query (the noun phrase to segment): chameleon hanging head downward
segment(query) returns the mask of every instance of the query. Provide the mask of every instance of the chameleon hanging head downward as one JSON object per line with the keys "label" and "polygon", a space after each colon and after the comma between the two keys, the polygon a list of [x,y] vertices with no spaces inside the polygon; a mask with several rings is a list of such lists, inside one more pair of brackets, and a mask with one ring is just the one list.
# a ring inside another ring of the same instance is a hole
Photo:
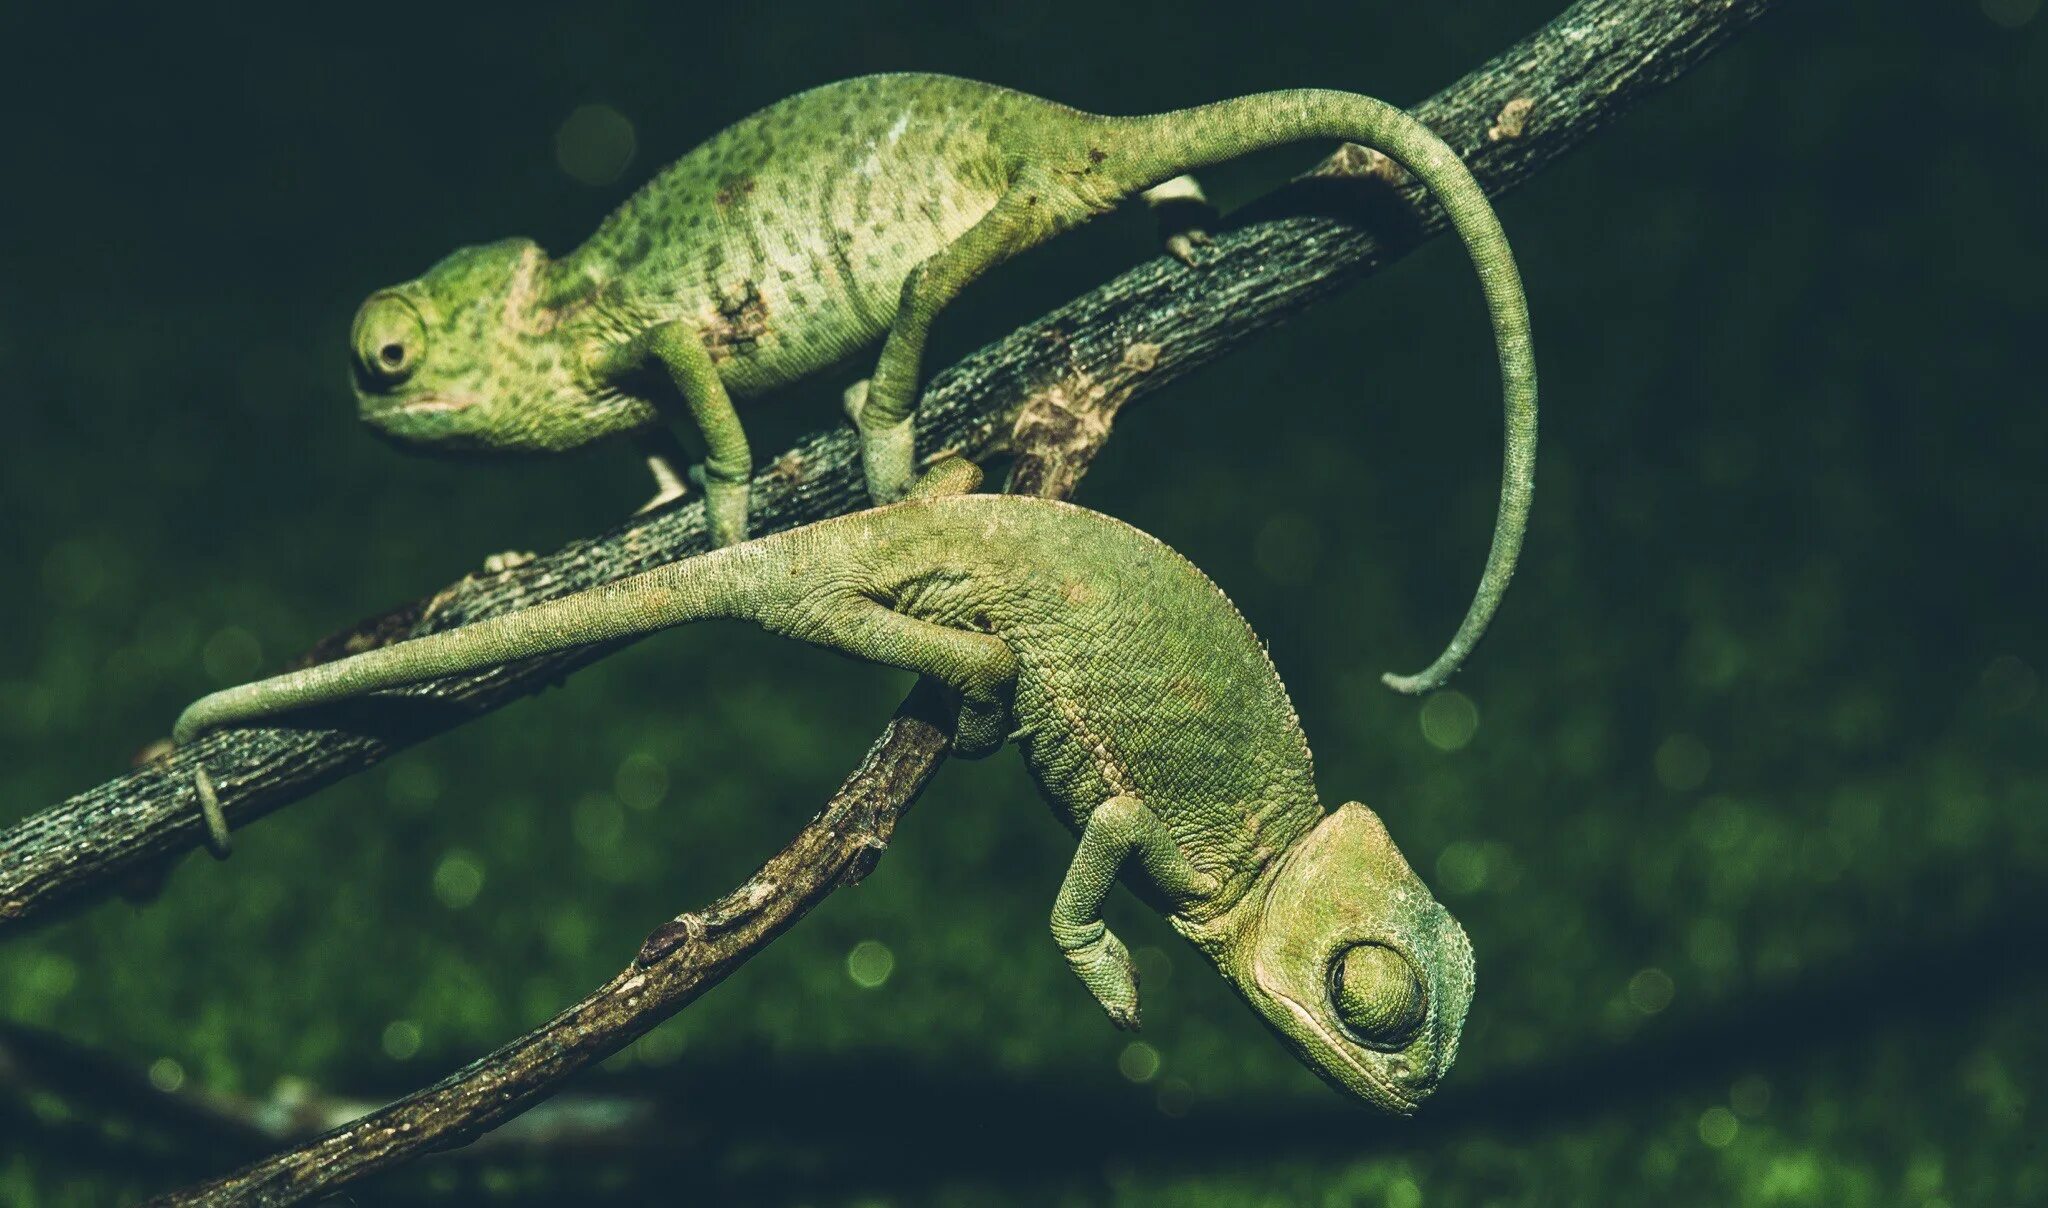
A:
{"label": "chameleon hanging head downward", "polygon": [[[1128,949],[1103,918],[1110,890],[1121,877],[1209,959],[1301,1060],[1335,1086],[1395,1114],[1413,1112],[1450,1067],[1473,987],[1473,953],[1462,931],[1404,860],[1373,812],[1355,803],[1324,813],[1305,735],[1260,638],[1209,578],[1162,543],[1112,518],[1069,505],[1014,496],[920,494],[961,488],[974,477],[933,470],[904,504],[839,517],[684,561],[511,614],[213,694],[188,708],[173,733],[182,745],[217,727],[574,647],[619,640],[699,619],[739,619],[861,659],[916,672],[942,685],[958,708],[952,754],[979,758],[1013,739],[1046,800],[1079,839],[1051,909],[1050,934],[1068,965],[1117,1026],[1137,1026],[1141,990]],[[658,961],[669,947],[652,946],[641,959]]]}
{"label": "chameleon hanging head downward", "polygon": [[361,419],[380,434],[401,445],[438,452],[539,453],[567,450],[609,433],[642,427],[653,419],[649,405],[596,383],[575,322],[584,308],[550,306],[548,258],[530,239],[510,239],[457,250],[415,280],[371,294],[356,314],[350,341],[351,370]]}
{"label": "chameleon hanging head downward", "polygon": [[1220,970],[1305,1064],[1332,1084],[1397,1115],[1413,1113],[1452,1065],[1475,983],[1471,944],[1459,924],[1414,874],[1375,814],[1362,804],[1348,803],[1325,817],[1284,855],[1263,894],[1249,893],[1215,947],[1200,937],[1208,928],[1176,921],[1177,927],[1211,952]]}

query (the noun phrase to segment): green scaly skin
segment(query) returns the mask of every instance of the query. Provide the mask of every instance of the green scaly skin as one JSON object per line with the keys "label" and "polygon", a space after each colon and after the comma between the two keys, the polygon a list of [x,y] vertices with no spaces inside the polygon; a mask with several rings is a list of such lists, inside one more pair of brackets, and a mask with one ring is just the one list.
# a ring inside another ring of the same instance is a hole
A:
{"label": "green scaly skin", "polygon": [[959,694],[956,753],[985,756],[1014,739],[1049,805],[1080,837],[1075,857],[1055,901],[1051,931],[1072,967],[1119,1026],[1137,1026],[1139,993],[1129,953],[1100,917],[1104,898],[1119,876],[1213,962],[1299,1058],[1331,1082],[1390,1112],[1412,1113],[1450,1067],[1473,986],[1472,950],[1462,930],[1410,869],[1374,813],[1354,802],[1326,814],[1317,800],[1309,750],[1285,690],[1255,632],[1203,573],[1159,541],[1117,520],[1065,503],[1011,496],[938,494],[972,485],[947,469],[903,502],[743,543],[518,613],[213,694],[189,707],[174,731],[180,744],[219,727],[572,647],[640,635],[703,618],[734,618],[861,659],[915,671]]}
{"label": "green scaly skin", "polygon": [[668,411],[687,414],[707,449],[701,472],[715,542],[744,539],[752,455],[733,404],[833,365],[882,340],[873,378],[849,392],[871,495],[879,503],[899,499],[913,477],[912,416],[926,332],[938,311],[986,269],[1182,174],[1265,147],[1307,140],[1343,140],[1377,149],[1408,169],[1437,195],[1473,259],[1491,314],[1503,381],[1507,438],[1500,506],[1485,572],[1465,619],[1442,655],[1419,675],[1386,677],[1396,689],[1420,693],[1442,684],[1482,635],[1515,567],[1533,487],[1536,391],[1527,312],[1511,250],[1482,190],[1449,146],[1398,108],[1354,93],[1308,90],[1266,93],[1148,117],[1102,117],[990,85],[937,75],[869,76],[813,89],[774,104],[715,135],[636,192],[584,245],[557,261],[520,238],[458,251],[414,281],[373,294],[357,315],[351,342],[362,418],[399,443],[443,451],[556,452],[609,436],[653,430]]}

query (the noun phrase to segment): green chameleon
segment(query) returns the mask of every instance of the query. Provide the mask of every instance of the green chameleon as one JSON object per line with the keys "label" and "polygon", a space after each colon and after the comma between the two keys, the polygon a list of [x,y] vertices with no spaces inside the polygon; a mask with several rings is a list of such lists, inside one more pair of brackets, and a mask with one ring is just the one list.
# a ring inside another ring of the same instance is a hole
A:
{"label": "green chameleon", "polygon": [[1068,504],[1022,496],[967,495],[979,472],[952,458],[932,470],[905,501],[730,546],[527,610],[209,695],[189,707],[175,725],[179,744],[219,727],[559,650],[636,636],[703,618],[733,618],[864,660],[915,671],[958,694],[955,753],[979,758],[1014,738],[1049,804],[1080,835],[1077,851],[1055,899],[1050,930],[1069,964],[1118,1026],[1138,1024],[1136,971],[1124,945],[1102,920],[1103,903],[1118,875],[1204,953],[1302,1060],[1328,1080],[1391,1112],[1411,1113],[1450,1067],[1474,984],[1471,947],[1461,928],[1412,872],[1374,813],[1354,802],[1325,815],[1316,795],[1309,749],[1290,701],[1258,636],[1204,573],[1159,541],[1115,519]]}
{"label": "green chameleon", "polygon": [[[1186,196],[1184,173],[1266,147],[1312,139],[1350,140],[1388,154],[1438,195],[1476,266],[1494,326],[1505,398],[1506,450],[1499,512],[1485,572],[1465,619],[1446,650],[1422,674],[1387,678],[1408,693],[1439,687],[1482,634],[1514,569],[1532,492],[1537,394],[1526,307],[1512,253],[1482,190],[1451,148],[1401,109],[1358,94],[1311,90],[1266,93],[1148,117],[1102,117],[987,84],[935,75],[867,76],[799,93],[726,128],[637,191],[580,247],[557,261],[523,238],[459,250],[414,281],[372,294],[354,320],[351,360],[363,419],[400,444],[457,452],[555,452],[611,435],[654,431],[680,403],[704,441],[700,478],[715,544],[745,539],[752,455],[733,403],[836,364],[885,337],[873,377],[847,391],[847,406],[860,432],[868,489],[877,504],[900,498],[915,468],[911,423],[927,331],[937,313],[983,271],[1137,195]],[[662,457],[652,457],[663,501],[683,488]],[[1183,233],[1168,245],[1188,260],[1200,233]]]}

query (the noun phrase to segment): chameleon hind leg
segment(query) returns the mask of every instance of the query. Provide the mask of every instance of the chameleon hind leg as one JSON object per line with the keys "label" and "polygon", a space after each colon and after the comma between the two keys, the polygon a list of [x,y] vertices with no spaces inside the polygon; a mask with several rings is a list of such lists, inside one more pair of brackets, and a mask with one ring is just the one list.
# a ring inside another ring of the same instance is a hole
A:
{"label": "chameleon hind leg", "polygon": [[1051,918],[1051,932],[1071,968],[1119,1028],[1136,1029],[1140,1021],[1136,971],[1126,947],[1101,918],[1104,901],[1122,869],[1133,859],[1156,887],[1178,907],[1211,895],[1219,888],[1215,877],[1197,870],[1175,844],[1163,821],[1135,796],[1114,796],[1097,807],[1085,823],[1076,853],[1056,897]]}
{"label": "chameleon hind leg", "polygon": [[1010,698],[1018,665],[1007,643],[994,635],[949,627],[903,614],[862,595],[833,592],[804,599],[793,611],[762,622],[772,631],[852,655],[859,659],[912,671],[945,685],[959,695],[960,705],[952,748],[953,755],[973,759],[991,754],[1005,743],[1011,728]]}
{"label": "chameleon hind leg", "polygon": [[921,357],[932,321],[965,287],[989,269],[1035,241],[1034,230],[1048,221],[1054,194],[1027,171],[998,201],[994,207],[955,241],[916,266],[904,280],[898,310],[863,398],[850,390],[846,408],[854,416],[861,435],[863,463],[871,499],[880,504],[900,499],[911,481],[915,458],[911,419],[919,394]]}

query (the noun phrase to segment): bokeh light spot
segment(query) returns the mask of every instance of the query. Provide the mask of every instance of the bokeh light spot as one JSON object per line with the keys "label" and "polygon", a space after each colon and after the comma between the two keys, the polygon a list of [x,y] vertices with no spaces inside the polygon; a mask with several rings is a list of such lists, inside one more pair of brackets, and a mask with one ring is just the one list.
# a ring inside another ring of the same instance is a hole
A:
{"label": "bokeh light spot", "polygon": [[892,950],[878,940],[864,940],[854,945],[847,956],[846,965],[848,976],[856,985],[864,989],[876,989],[885,984],[893,973],[895,958]]}
{"label": "bokeh light spot", "polygon": [[71,959],[55,953],[41,953],[32,958],[22,982],[23,986],[31,995],[46,999],[62,998],[72,992],[77,980],[77,967]]}
{"label": "bokeh light spot", "polygon": [[1420,712],[1420,724],[1425,739],[1432,745],[1445,752],[1455,752],[1467,746],[1474,737],[1479,721],[1476,705],[1465,695],[1453,689],[1433,693],[1424,703]]}
{"label": "bokeh light spot", "polygon": [[429,806],[439,799],[441,791],[441,777],[436,767],[425,759],[415,756],[400,762],[391,769],[386,784],[386,798],[395,805],[417,808]]}
{"label": "bokeh light spot", "polygon": [[1645,1015],[1657,1014],[1667,1008],[1672,1001],[1675,993],[1675,986],[1669,975],[1659,968],[1652,967],[1641,970],[1630,979],[1627,992],[1630,1003],[1636,1010]]}
{"label": "bokeh light spot", "polygon": [[183,1085],[186,1079],[186,1074],[180,1063],[169,1057],[162,1057],[152,1063],[148,1070],[148,1077],[151,1084],[156,1090],[168,1094],[178,1091]]}
{"label": "bokeh light spot", "polygon": [[1717,1149],[1724,1148],[1733,1142],[1739,1130],[1739,1121],[1727,1107],[1715,1106],[1702,1113],[1698,1123],[1699,1137],[1707,1146]]}
{"label": "bokeh light spot", "polygon": [[382,1047],[387,1056],[396,1061],[406,1061],[418,1054],[423,1042],[421,1030],[414,1021],[402,1019],[392,1022],[384,1029],[381,1040]]}
{"label": "bokeh light spot", "polygon": [[618,179],[633,160],[637,145],[634,126],[623,114],[608,105],[592,104],[579,107],[566,118],[555,135],[556,164],[570,177],[588,186],[607,185]]}
{"label": "bokeh light spot", "polygon": [[1484,886],[1488,873],[1488,862],[1485,850],[1479,844],[1463,841],[1448,844],[1439,855],[1436,865],[1438,885],[1445,892],[1462,895],[1476,892]]}
{"label": "bokeh light spot", "polygon": [[1143,1041],[1133,1041],[1125,1046],[1117,1058],[1118,1071],[1129,1081],[1141,1084],[1149,1082],[1158,1075],[1162,1062],[1161,1056],[1157,1049]]}
{"label": "bokeh light spot", "polygon": [[666,765],[646,753],[636,752],[623,759],[614,776],[614,790],[621,802],[638,812],[652,809],[664,800],[670,788],[670,776]]}
{"label": "bokeh light spot", "polygon": [[484,869],[475,857],[464,851],[453,851],[444,856],[437,866],[433,875],[433,890],[438,900],[449,909],[464,909],[471,905],[480,894],[485,878]]}

